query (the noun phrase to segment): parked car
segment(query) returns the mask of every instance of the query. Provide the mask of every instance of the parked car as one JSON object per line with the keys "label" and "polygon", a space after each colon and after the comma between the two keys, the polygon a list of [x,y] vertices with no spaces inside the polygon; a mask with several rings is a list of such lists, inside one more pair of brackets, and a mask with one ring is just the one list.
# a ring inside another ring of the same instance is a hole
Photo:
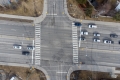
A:
{"label": "parked car", "polygon": [[102,41],[104,42],[102,43],[109,44],[114,44],[114,41],[106,39]]}
{"label": "parked car", "polygon": [[93,24],[89,24],[88,27],[91,28],[97,28],[97,25]]}
{"label": "parked car", "polygon": [[79,22],[74,22],[73,21],[72,26],[80,26],[83,25]]}
{"label": "parked car", "polygon": [[118,35],[114,33],[115,34],[110,34],[110,37],[115,38],[119,37],[118,36]]}
{"label": "parked car", "polygon": [[94,36],[100,36],[100,33],[93,33]]}
{"label": "parked car", "polygon": [[94,37],[93,42],[100,42],[100,39],[96,38],[95,39]]}
{"label": "parked car", "polygon": [[34,47],[32,46],[27,46],[27,49],[30,50],[34,50]]}
{"label": "parked car", "polygon": [[22,46],[20,45],[15,45],[17,44],[13,45],[13,48],[16,49],[22,49]]}
{"label": "parked car", "polygon": [[22,51],[22,55],[29,55],[31,53],[28,51]]}
{"label": "parked car", "polygon": [[81,31],[81,35],[88,35],[88,32],[86,31]]}

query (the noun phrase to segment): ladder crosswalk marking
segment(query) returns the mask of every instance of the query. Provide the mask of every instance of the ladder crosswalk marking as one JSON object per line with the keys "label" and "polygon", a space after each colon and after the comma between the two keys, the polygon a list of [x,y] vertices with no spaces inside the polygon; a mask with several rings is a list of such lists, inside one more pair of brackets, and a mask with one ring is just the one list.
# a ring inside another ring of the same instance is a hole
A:
{"label": "ladder crosswalk marking", "polygon": [[77,27],[76,26],[72,26],[72,36],[73,48],[73,63],[78,63],[78,42],[77,31]]}
{"label": "ladder crosswalk marking", "polygon": [[41,28],[40,24],[35,24],[35,65],[40,65],[41,63],[40,59],[41,61],[41,47],[40,49],[41,45],[40,47],[41,43]]}

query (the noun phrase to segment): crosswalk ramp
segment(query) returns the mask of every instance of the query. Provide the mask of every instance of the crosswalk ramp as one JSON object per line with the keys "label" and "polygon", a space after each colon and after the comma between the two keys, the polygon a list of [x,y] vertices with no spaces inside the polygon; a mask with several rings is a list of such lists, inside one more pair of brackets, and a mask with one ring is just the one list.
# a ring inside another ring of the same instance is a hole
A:
{"label": "crosswalk ramp", "polygon": [[35,24],[35,65],[40,65],[41,61],[40,62],[41,58],[41,28],[40,24]]}
{"label": "crosswalk ramp", "polygon": [[72,36],[73,48],[73,63],[78,63],[78,42],[77,31],[77,27],[76,26],[72,26]]}

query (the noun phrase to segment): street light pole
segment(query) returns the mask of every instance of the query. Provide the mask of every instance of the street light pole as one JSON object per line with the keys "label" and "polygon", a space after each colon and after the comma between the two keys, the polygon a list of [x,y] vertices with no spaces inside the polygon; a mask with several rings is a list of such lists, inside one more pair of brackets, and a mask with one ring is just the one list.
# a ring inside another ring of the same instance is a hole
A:
{"label": "street light pole", "polygon": [[81,31],[82,25],[80,28],[80,33],[79,44],[79,48],[81,45]]}
{"label": "street light pole", "polygon": [[84,56],[87,56],[87,46],[86,49],[86,55]]}

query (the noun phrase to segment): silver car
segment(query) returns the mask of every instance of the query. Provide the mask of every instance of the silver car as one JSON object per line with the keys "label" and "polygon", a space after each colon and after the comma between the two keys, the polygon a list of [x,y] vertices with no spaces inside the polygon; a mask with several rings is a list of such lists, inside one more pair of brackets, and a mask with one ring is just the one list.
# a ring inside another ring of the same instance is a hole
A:
{"label": "silver car", "polygon": [[103,43],[108,44],[114,44],[114,41],[105,39],[104,41],[103,39]]}
{"label": "silver car", "polygon": [[86,31],[81,31],[81,35],[88,35],[88,32]]}
{"label": "silver car", "polygon": [[94,36],[100,36],[100,33],[93,33]]}
{"label": "silver car", "polygon": [[34,47],[32,46],[27,46],[27,49],[30,50],[34,50]]}
{"label": "silver car", "polygon": [[95,39],[94,37],[93,42],[100,42],[100,39],[96,38]]}

